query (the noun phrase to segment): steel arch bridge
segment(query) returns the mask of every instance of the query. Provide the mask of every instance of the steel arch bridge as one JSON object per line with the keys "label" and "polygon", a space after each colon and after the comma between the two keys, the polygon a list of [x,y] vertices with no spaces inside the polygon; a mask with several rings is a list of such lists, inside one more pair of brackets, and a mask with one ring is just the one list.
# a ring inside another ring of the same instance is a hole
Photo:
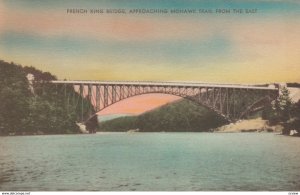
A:
{"label": "steel arch bridge", "polygon": [[[88,116],[85,118],[81,115],[81,121],[86,122],[98,112],[120,101],[134,96],[153,93],[159,93],[173,95],[188,99],[207,108],[212,110],[217,113],[228,121],[232,122],[246,117],[249,113],[260,110],[269,102],[277,97],[279,93],[279,87],[274,85],[250,85],[228,84],[219,84],[190,82],[154,82],[110,81],[86,81],[56,80],[54,81],[50,81],[50,83],[65,89],[68,87],[74,88],[74,93],[78,93],[82,97],[91,103],[92,107]],[[65,91],[65,97],[69,99],[70,94],[66,94],[66,89]],[[79,106],[80,102],[75,103]]]}

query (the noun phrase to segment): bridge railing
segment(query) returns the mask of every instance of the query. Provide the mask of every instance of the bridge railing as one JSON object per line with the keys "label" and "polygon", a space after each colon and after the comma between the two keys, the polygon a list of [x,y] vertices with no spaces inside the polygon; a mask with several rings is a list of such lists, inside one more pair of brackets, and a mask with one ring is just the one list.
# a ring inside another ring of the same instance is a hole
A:
{"label": "bridge railing", "polygon": [[[86,85],[90,84],[95,85],[95,84],[106,85],[124,85],[145,86],[168,86],[173,87],[171,86],[178,87],[211,87],[228,88],[232,88],[251,89],[272,90],[278,90],[278,89],[275,85],[263,84],[258,84],[260,85],[254,84],[227,84],[209,83],[189,82],[185,81],[181,82],[171,81],[161,81],[163,82],[155,81],[97,81],[77,80],[54,80],[49,82],[59,84],[81,84]],[[260,86],[262,85],[269,85],[267,86]]]}

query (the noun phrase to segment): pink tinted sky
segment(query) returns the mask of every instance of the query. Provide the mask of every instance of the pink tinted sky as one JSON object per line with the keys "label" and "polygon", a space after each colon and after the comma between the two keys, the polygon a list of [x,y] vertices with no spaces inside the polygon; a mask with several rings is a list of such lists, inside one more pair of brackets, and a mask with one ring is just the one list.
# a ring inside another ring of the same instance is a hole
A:
{"label": "pink tinted sky", "polygon": [[180,99],[180,97],[170,95],[158,94],[146,94],[148,95],[143,95],[132,97],[128,99],[123,100],[106,108],[98,113],[99,115],[120,114],[139,114],[155,108],[160,106],[171,102]]}

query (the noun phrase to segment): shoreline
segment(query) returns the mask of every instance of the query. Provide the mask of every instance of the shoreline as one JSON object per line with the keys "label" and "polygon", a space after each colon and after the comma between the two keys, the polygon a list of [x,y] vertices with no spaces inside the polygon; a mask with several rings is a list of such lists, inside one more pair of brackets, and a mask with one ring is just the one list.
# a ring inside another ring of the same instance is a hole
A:
{"label": "shoreline", "polygon": [[51,133],[22,133],[20,134],[8,134],[6,135],[0,134],[0,137],[6,137],[21,136],[37,136],[52,135],[74,135],[85,134],[83,133],[63,133],[59,134]]}
{"label": "shoreline", "polygon": [[281,133],[283,129],[283,126],[281,125],[272,125],[274,126],[269,125],[269,124],[268,120],[263,120],[261,117],[254,119],[241,120],[234,123],[232,123],[216,128],[210,130],[217,133],[240,133],[251,132],[253,133],[258,132],[256,133],[265,132],[274,132]]}
{"label": "shoreline", "polygon": [[[263,120],[262,118],[255,118],[257,119],[253,119],[241,120],[234,123],[227,124],[217,128],[209,129],[206,131],[174,131],[170,132],[162,131],[111,131],[99,131],[95,133],[99,133],[131,133],[129,134],[136,133],[276,133],[280,135],[285,135],[285,134],[282,133],[284,128],[282,125],[275,125],[271,126],[269,125],[267,120]],[[33,133],[25,132],[14,134],[0,135],[0,137],[19,136],[32,136],[53,135],[81,135],[92,134],[90,133],[81,132],[73,133],[49,134],[41,132],[38,131]],[[294,135],[286,135],[287,136],[298,137],[300,136],[296,134]]]}
{"label": "shoreline", "polygon": [[[280,132],[275,132],[259,131],[255,130],[257,131],[248,132],[250,131],[238,132],[229,131],[225,132],[219,131],[220,132],[214,131],[216,132],[208,132],[210,131],[204,132],[198,132],[194,131],[184,132],[166,132],[162,131],[152,132],[135,132],[134,134],[139,133],[137,134],[143,133],[147,133],[145,134],[152,133],[208,133],[215,134],[213,133],[220,134],[259,134],[273,134],[280,135],[288,137],[300,137],[300,136],[294,135],[289,135],[283,134]],[[91,134],[78,133],[75,133],[71,134],[33,134],[19,135],[21,134],[15,135],[0,135],[0,137],[17,137],[42,136],[53,136],[76,135],[93,135]],[[118,133],[127,134],[131,134],[133,133],[124,132],[107,131],[103,132],[98,132],[95,134],[99,134],[104,133],[102,134],[109,133]]]}

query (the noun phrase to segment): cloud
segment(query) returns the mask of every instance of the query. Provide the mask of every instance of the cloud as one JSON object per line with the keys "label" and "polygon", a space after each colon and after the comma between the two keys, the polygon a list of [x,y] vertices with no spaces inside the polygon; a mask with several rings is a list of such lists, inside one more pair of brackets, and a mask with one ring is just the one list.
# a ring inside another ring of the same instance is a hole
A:
{"label": "cloud", "polygon": [[239,81],[288,79],[286,75],[291,75],[289,79],[300,79],[296,74],[299,68],[299,34],[300,24],[296,13],[284,13],[242,16],[237,15],[221,16],[186,16],[182,17],[176,16],[152,16],[146,15],[132,16],[110,15],[67,15],[64,9],[31,11],[18,9],[13,11],[2,5],[0,0],[0,28],[1,54],[5,59],[35,65],[44,64],[61,77],[68,73],[68,78],[97,79],[103,78],[111,80],[116,79],[126,79],[169,80],[173,78],[177,80],[200,80],[219,81],[218,79]]}
{"label": "cloud", "polygon": [[3,7],[0,7],[3,16],[1,20],[0,32],[11,31],[38,34],[46,37],[57,36],[70,36],[82,38],[88,37],[98,40],[105,40],[109,39],[121,41],[146,41],[173,39],[182,39],[199,37],[207,35],[210,31],[210,27],[205,21],[192,22],[188,22],[188,20],[175,20],[171,18],[159,18],[155,17],[151,18],[142,16],[102,15],[90,15],[86,16],[82,15],[69,15],[65,13],[65,10],[47,11],[47,10],[32,12],[21,10],[16,10],[16,12]]}
{"label": "cloud", "polygon": [[[234,28],[238,25],[243,25],[245,19],[250,18],[250,20],[260,20],[264,22],[265,18],[258,15],[247,16],[233,15],[228,16],[204,15],[190,15],[186,16],[166,15],[111,15],[107,14],[103,15],[89,15],[66,14],[66,4],[54,3],[43,3],[39,4],[45,9],[33,9],[34,10],[21,9],[17,6],[6,6],[12,4],[4,4],[2,0],[0,3],[0,13],[4,17],[0,17],[0,33],[5,31],[10,32],[23,32],[29,34],[35,34],[47,37],[56,36],[65,36],[81,38],[88,38],[98,40],[111,40],[128,42],[137,41],[149,42],[154,41],[179,40],[192,40],[207,39],[213,34],[221,32],[225,29]],[[251,6],[255,5],[263,8],[262,12],[266,11],[274,7],[278,8],[278,4],[266,3],[260,4],[257,0],[237,4],[243,6]],[[196,3],[192,1],[185,3],[181,3],[178,1],[173,1],[174,5],[184,7]],[[80,1],[78,5],[94,5],[95,1]],[[25,1],[25,3],[12,2],[13,5],[23,5],[32,4],[32,1]],[[164,4],[160,2],[152,2],[156,5],[170,6],[173,4]],[[148,4],[144,2],[135,2],[134,4],[151,6],[152,4]],[[208,5],[220,7],[220,3],[216,2]],[[46,8],[54,5],[58,6],[55,10]],[[289,3],[285,3],[283,9],[290,8]],[[117,1],[110,6],[115,6],[123,2]],[[197,5],[206,5],[200,0]],[[281,11],[275,12],[280,15],[285,14]],[[67,6],[71,3],[73,1],[68,1]],[[267,15],[267,17],[273,17],[273,15]],[[233,5],[238,2],[232,1]],[[291,17],[283,16],[289,19]]]}

